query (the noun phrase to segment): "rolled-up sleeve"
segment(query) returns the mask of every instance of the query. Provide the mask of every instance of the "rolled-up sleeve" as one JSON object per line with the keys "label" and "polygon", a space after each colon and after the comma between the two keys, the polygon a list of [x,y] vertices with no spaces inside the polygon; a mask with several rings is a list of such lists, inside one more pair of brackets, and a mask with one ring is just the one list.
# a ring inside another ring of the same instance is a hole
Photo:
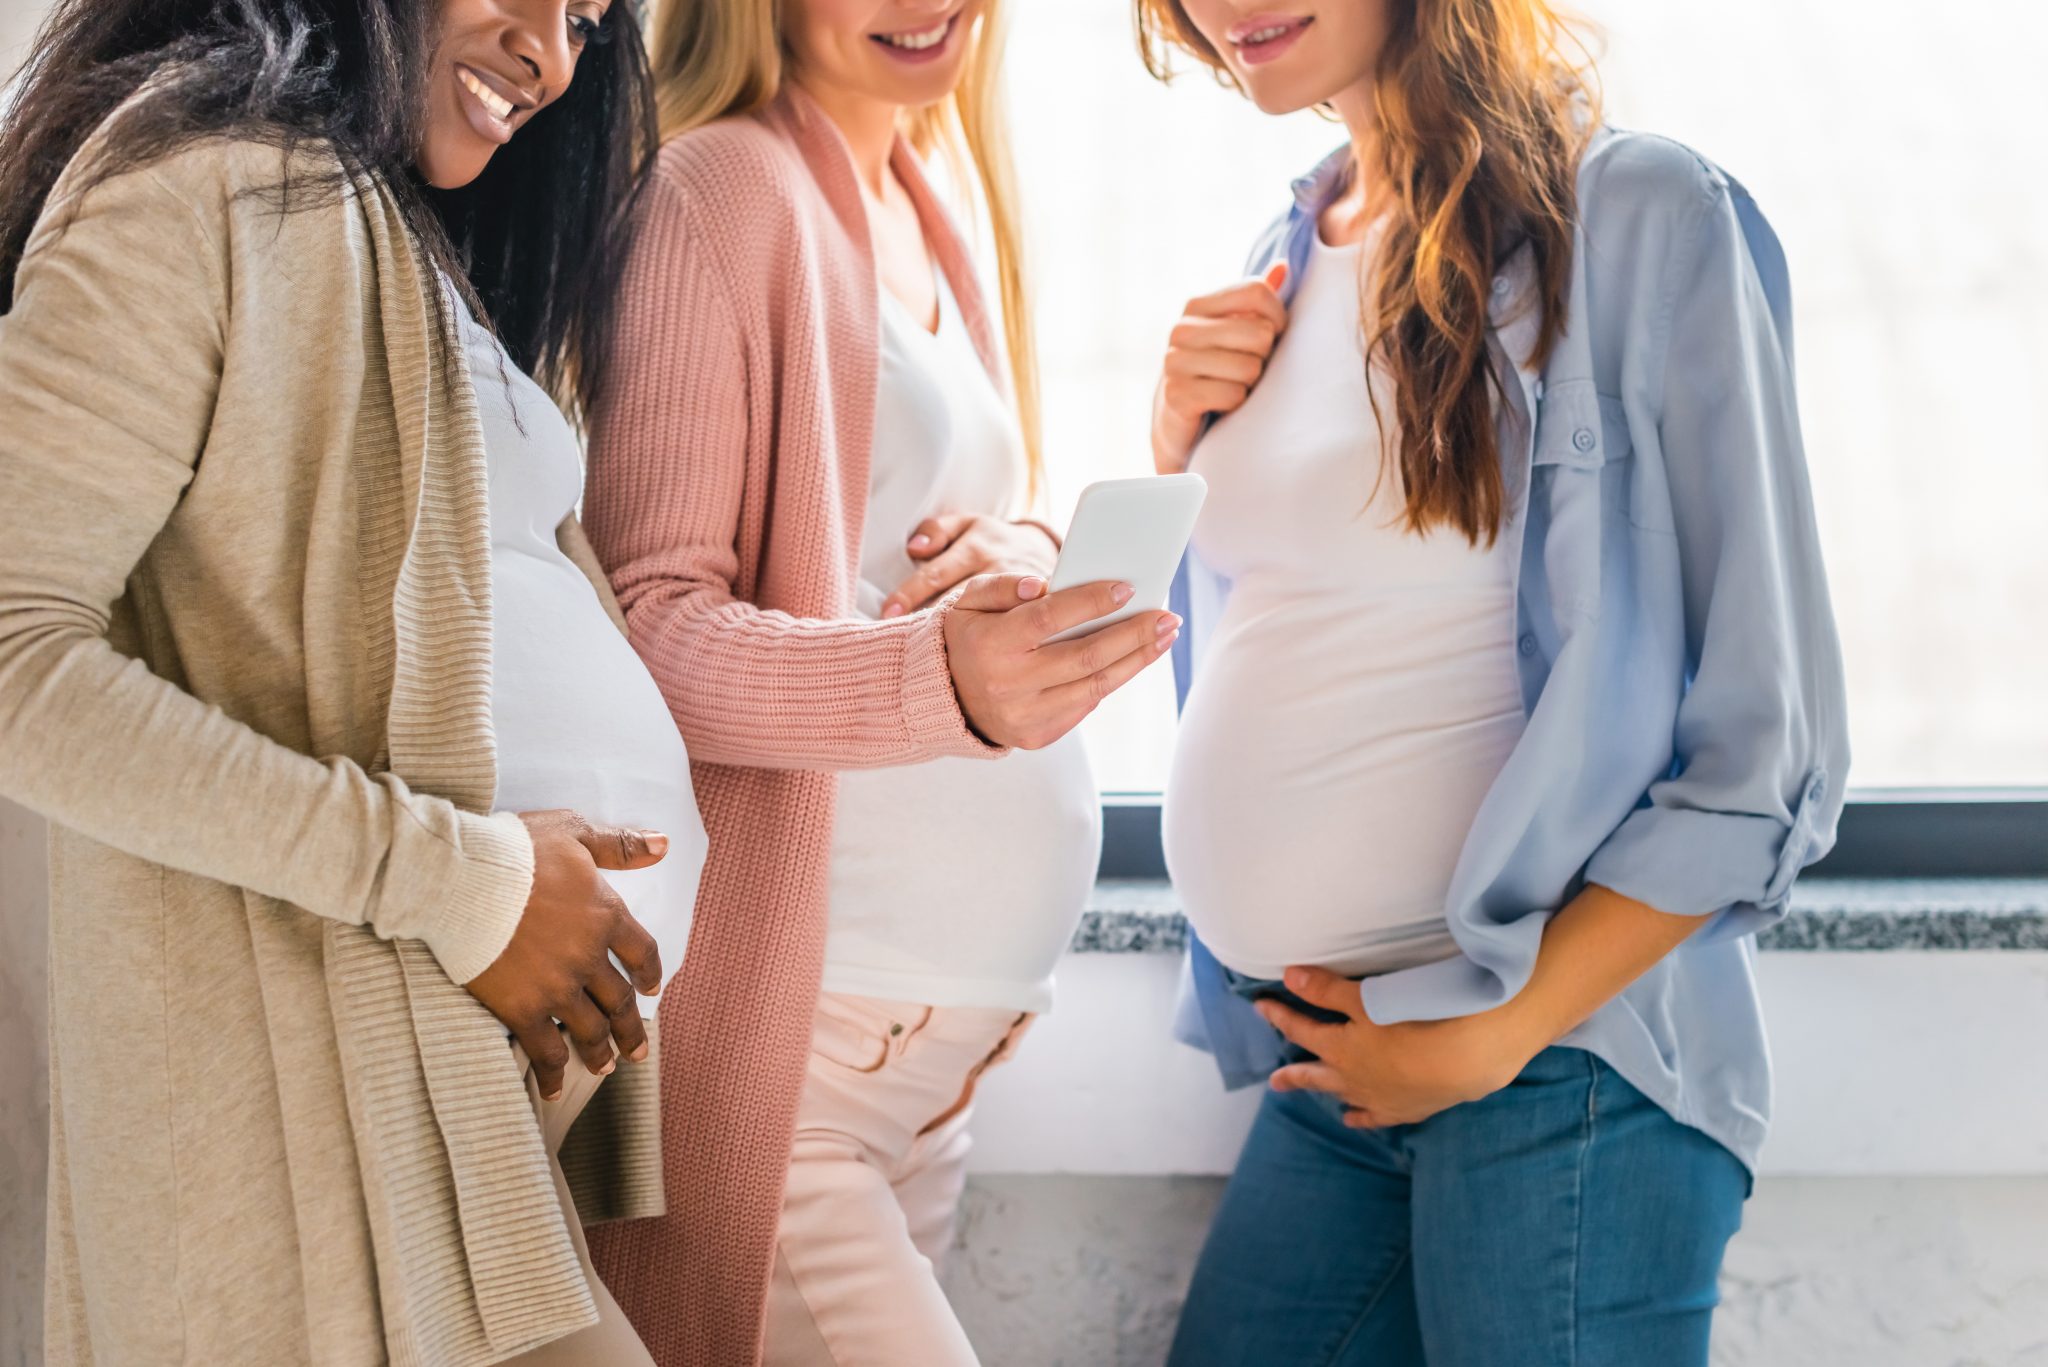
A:
{"label": "rolled-up sleeve", "polygon": [[1751,933],[1783,913],[1795,875],[1832,847],[1849,759],[1843,669],[1824,571],[1794,392],[1787,306],[1767,291],[1765,280],[1782,280],[1782,256],[1770,230],[1739,188],[1716,178],[1707,193],[1688,244],[1673,256],[1658,432],[1677,539],[1690,683],[1676,715],[1673,768],[1597,850],[1586,867],[1585,878],[1668,913],[1717,918],[1699,933],[1711,937]]}

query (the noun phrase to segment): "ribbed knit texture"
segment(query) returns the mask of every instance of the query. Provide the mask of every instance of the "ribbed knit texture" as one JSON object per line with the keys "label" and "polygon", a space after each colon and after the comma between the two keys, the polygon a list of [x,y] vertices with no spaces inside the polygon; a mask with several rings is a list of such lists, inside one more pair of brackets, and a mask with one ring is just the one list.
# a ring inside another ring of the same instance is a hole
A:
{"label": "ribbed knit texture", "polygon": [[[592,1260],[662,1367],[728,1367],[758,1361],[780,1204],[822,965],[835,782],[831,770],[1003,753],[977,740],[962,718],[946,664],[942,609],[877,623],[851,617],[871,458],[879,341],[878,284],[864,205],[845,141],[817,106],[793,87],[763,111],[696,129],[664,147],[638,214],[605,399],[593,419],[585,525],[627,613],[631,633],[686,737],[711,846],[686,962],[661,1004],[666,1216],[591,1231]],[[998,374],[991,328],[964,244],[928,189],[914,155],[900,143],[894,159],[987,365]]]}
{"label": "ribbed knit texture", "polygon": [[[52,818],[51,972],[53,1129],[47,1326],[51,1363],[236,1362],[481,1367],[596,1318],[504,1030],[456,980],[490,963],[518,923],[531,886],[532,846],[517,818],[486,814],[494,791],[486,461],[462,352],[391,198],[373,182],[280,217],[264,193],[286,170],[276,148],[213,140],[98,186],[59,235],[69,184],[61,184],[21,267],[0,350],[0,791]],[[645,1103],[609,1117],[648,1133],[612,1152],[631,1169],[612,1190],[643,1214],[656,1120]],[[308,143],[300,182],[339,168]],[[561,537],[594,567],[570,524]]]}

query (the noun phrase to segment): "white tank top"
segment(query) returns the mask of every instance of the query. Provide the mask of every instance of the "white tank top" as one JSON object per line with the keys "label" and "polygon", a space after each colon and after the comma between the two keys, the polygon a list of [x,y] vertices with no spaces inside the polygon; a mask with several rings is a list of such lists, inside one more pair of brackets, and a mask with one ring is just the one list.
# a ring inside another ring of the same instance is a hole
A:
{"label": "white tank top", "polygon": [[1391,472],[1380,483],[1380,445],[1369,402],[1360,321],[1360,261],[1369,244],[1334,249],[1317,241],[1268,369],[1244,405],[1210,429],[1191,462],[1211,487],[1193,542],[1205,560],[1234,583],[1181,719],[1163,815],[1165,855],[1188,919],[1223,965],[1249,976],[1277,979],[1289,964],[1314,964],[1351,976],[1390,971],[1454,954],[1445,921],[1445,893],[1473,816],[1521,733],[1524,716],[1515,662],[1513,581],[1505,541],[1476,548],[1447,528],[1420,537],[1402,529],[1400,480]]}
{"label": "white tank top", "polygon": [[[517,812],[567,807],[597,822],[661,831],[671,840],[665,859],[649,869],[603,873],[658,944],[665,979],[682,966],[708,843],[694,798],[686,747],[654,680],[607,613],[588,578],[559,548],[555,531],[576,506],[583,481],[575,434],[551,398],[505,356],[498,342],[463,309],[461,322],[487,450],[493,608],[493,712],[498,774],[495,810]],[[656,998],[640,997],[642,1015],[653,1017]]]}
{"label": "white tank top", "polygon": [[[1093,774],[1079,735],[1071,734],[1041,751],[1015,751],[1000,760],[945,758],[911,766],[841,773],[832,850],[825,990],[931,1005],[1042,1012],[1051,1006],[1053,967],[1069,942],[1091,889],[1099,855],[1100,809]],[[939,272],[940,316],[937,333],[928,332],[883,288],[877,408],[857,607],[869,618],[914,568],[904,546],[918,522],[941,511],[1014,517],[1025,479],[1024,447],[1013,415],[983,366],[956,301]]]}

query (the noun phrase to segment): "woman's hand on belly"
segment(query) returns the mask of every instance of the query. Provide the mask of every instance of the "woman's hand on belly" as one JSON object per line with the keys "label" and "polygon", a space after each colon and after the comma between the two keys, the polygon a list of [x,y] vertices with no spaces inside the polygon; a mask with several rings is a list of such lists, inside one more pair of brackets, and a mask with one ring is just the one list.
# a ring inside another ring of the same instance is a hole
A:
{"label": "woman's hand on belly", "polygon": [[[629,1060],[643,1060],[649,1048],[635,993],[657,993],[662,980],[657,945],[598,871],[639,869],[655,865],[667,851],[666,835],[595,825],[571,810],[520,813],[534,846],[534,882],[524,913],[505,951],[465,987],[511,1031],[533,1062],[538,1089],[547,1100],[559,1097],[569,1053],[554,1022],[564,1025],[587,1069],[596,1076],[614,1071],[613,1040]],[[614,953],[634,978],[630,984],[609,961]]]}
{"label": "woman's hand on belly", "polygon": [[1269,1082],[1276,1091],[1311,1090],[1333,1094],[1348,1107],[1343,1122],[1352,1128],[1375,1128],[1418,1123],[1450,1107],[1486,1097],[1514,1080],[1541,1049],[1511,1023],[1514,1018],[1500,1012],[1379,1027],[1364,1014],[1357,982],[1312,966],[1289,968],[1284,979],[1289,990],[1307,1003],[1344,1016],[1343,1022],[1322,1023],[1275,1000],[1257,1002],[1259,1013],[1291,1041],[1314,1054],[1317,1059],[1276,1069]]}
{"label": "woman's hand on belly", "polygon": [[888,619],[929,605],[966,580],[984,573],[1050,576],[1059,550],[1050,531],[1035,522],[1013,522],[980,515],[948,513],[927,518],[914,529],[906,544],[906,555],[920,566],[885,599],[879,616]]}

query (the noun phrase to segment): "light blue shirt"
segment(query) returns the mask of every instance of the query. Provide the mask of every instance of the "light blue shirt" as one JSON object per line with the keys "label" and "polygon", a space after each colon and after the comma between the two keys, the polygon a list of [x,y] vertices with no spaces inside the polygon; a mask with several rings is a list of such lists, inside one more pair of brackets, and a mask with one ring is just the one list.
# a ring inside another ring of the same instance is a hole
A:
{"label": "light blue shirt", "polygon": [[[1491,348],[1502,389],[1500,441],[1510,512],[1500,531],[1517,568],[1518,656],[1527,727],[1476,814],[1450,881],[1445,911],[1458,956],[1362,982],[1363,1008],[1379,1024],[1472,1015],[1512,999],[1529,980],[1545,923],[1589,881],[1708,925],[1560,1042],[1593,1052],[1677,1120],[1706,1132],[1753,1169],[1770,1117],[1770,1066],[1755,974],[1754,932],[1783,915],[1795,875],[1832,847],[1848,761],[1843,670],[1824,574],[1794,392],[1788,272],[1778,240],[1743,187],[1687,148],[1656,136],[1602,129],[1581,161],[1567,327],[1540,369],[1528,365],[1539,325],[1529,253],[1517,253],[1492,283]],[[1230,1087],[1262,1081],[1280,1061],[1282,1040],[1230,986],[1225,970],[1195,939],[1176,1034],[1214,1053]],[[1255,247],[1248,275],[1288,261],[1287,293],[1301,277],[1320,211],[1343,188],[1348,146],[1294,184],[1294,204]],[[1183,702],[1230,587],[1190,553],[1175,587],[1174,607],[1187,621],[1174,655]]]}

